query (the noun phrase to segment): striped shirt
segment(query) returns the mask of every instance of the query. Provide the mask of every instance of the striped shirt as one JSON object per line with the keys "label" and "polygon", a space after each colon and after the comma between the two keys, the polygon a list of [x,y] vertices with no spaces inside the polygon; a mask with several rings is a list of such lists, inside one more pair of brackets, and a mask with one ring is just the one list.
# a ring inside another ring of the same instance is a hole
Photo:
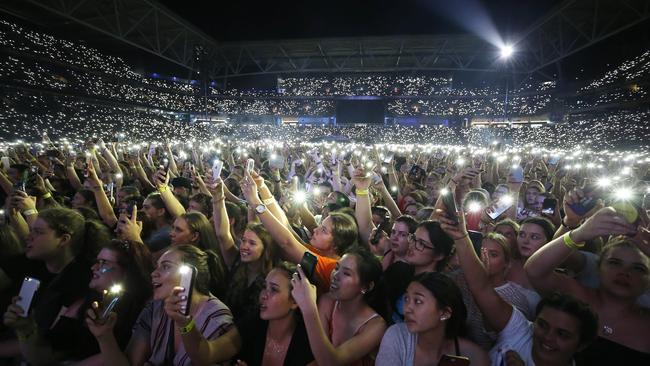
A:
{"label": "striped shirt", "polygon": [[[174,347],[174,321],[168,317],[164,310],[164,300],[155,300],[148,303],[140,314],[133,328],[133,337],[147,339],[151,352],[147,362],[152,365],[163,365],[188,366],[192,364],[190,358],[186,353],[182,341],[176,353]],[[233,317],[228,307],[215,297],[210,297],[195,316],[196,327],[206,340],[213,340],[229,331],[233,325]]]}

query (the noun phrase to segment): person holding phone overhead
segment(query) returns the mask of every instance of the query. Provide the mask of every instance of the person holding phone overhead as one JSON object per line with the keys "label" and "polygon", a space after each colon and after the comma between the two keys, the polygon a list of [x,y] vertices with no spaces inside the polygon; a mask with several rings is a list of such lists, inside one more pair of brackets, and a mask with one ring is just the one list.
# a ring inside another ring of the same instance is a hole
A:
{"label": "person holding phone overhead", "polygon": [[598,320],[596,314],[583,302],[569,295],[553,294],[541,300],[536,309],[535,321],[531,322],[515,307],[507,303],[490,284],[489,278],[468,237],[462,212],[458,213],[459,223],[449,220],[444,212],[438,212],[441,227],[454,241],[459,261],[469,288],[476,303],[480,309],[489,328],[498,332],[497,342],[489,354],[492,365],[571,365],[576,354],[589,345],[596,336]]}
{"label": "person holding phone overhead", "polygon": [[[578,359],[588,365],[614,364],[623,360],[626,364],[643,365],[650,363],[650,337],[649,339],[650,317],[648,311],[637,304],[638,297],[650,287],[650,259],[630,237],[637,236],[638,228],[629,222],[612,207],[603,207],[581,225],[553,240],[531,256],[524,267],[533,286],[542,293],[557,291],[564,293],[570,293],[591,305],[599,314],[598,337],[594,343],[580,353]],[[613,236],[603,248],[598,263],[598,272],[600,285],[596,288],[588,288],[575,280],[555,271],[556,267],[560,266],[564,260],[584,246],[586,242],[599,236]]]}
{"label": "person holding phone overhead", "polygon": [[231,308],[236,319],[250,316],[258,311],[258,302],[259,294],[264,285],[264,280],[277,261],[274,254],[274,250],[277,246],[268,232],[261,223],[248,223],[238,247],[230,231],[230,221],[225,205],[224,184],[221,178],[217,178],[215,183],[210,184],[212,196],[215,230],[220,247],[222,257],[228,274],[229,284],[224,297],[224,302]]}
{"label": "person holding phone overhead", "polygon": [[[161,256],[155,269],[152,274],[153,299],[141,312],[135,324],[131,338],[124,353],[119,348],[112,330],[119,315],[112,313],[105,322],[98,321],[94,312],[89,311],[87,325],[100,345],[102,361],[107,365],[172,365],[211,364],[223,362],[234,356],[239,350],[241,342],[230,311],[220,300],[210,295],[209,289],[215,279],[212,275],[215,268],[217,259],[213,253],[205,252],[194,246],[182,245],[173,247]],[[183,275],[180,269],[187,266],[196,268],[196,275],[191,290],[179,287]],[[189,293],[189,298],[183,298],[180,293]]]}

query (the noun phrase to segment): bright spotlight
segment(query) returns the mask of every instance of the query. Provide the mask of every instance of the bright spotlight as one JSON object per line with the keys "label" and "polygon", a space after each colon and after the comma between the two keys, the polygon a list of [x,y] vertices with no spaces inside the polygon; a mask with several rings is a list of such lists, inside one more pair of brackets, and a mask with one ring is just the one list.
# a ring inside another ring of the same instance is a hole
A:
{"label": "bright spotlight", "polygon": [[514,48],[510,45],[505,45],[501,47],[501,57],[505,59],[511,57],[514,52]]}

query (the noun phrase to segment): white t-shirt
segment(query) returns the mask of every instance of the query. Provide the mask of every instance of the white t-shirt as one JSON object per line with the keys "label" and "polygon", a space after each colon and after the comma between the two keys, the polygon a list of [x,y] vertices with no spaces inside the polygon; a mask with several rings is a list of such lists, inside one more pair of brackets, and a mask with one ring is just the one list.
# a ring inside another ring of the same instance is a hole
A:
{"label": "white t-shirt", "polygon": [[496,366],[505,365],[505,353],[511,350],[517,352],[526,366],[534,366],[535,364],[532,358],[533,323],[527,320],[525,316],[515,307],[513,307],[513,312],[506,326],[498,335],[496,343],[489,353],[491,364]]}

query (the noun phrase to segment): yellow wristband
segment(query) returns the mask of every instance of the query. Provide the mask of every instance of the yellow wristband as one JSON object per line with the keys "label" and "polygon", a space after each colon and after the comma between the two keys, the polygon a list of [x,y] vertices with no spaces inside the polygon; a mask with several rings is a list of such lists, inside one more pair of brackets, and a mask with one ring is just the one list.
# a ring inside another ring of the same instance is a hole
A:
{"label": "yellow wristband", "polygon": [[167,191],[169,190],[169,186],[165,184],[166,185],[162,185],[157,188],[158,192],[162,193]]}
{"label": "yellow wristband", "polygon": [[195,326],[195,322],[193,318],[192,318],[189,323],[179,329],[181,335],[182,334],[187,334],[193,330]]}
{"label": "yellow wristband", "polygon": [[571,232],[569,232],[564,235],[563,236],[563,241],[564,243],[568,248],[573,250],[577,250],[585,246],[585,242],[578,243],[574,242],[570,235]]}
{"label": "yellow wristband", "polygon": [[262,203],[267,206],[272,204],[275,203],[275,199],[274,197],[270,197],[272,198],[264,199],[263,198]]}
{"label": "yellow wristband", "polygon": [[25,216],[29,216],[33,215],[38,214],[38,211],[35,209],[28,209],[26,210],[25,210],[21,213]]}
{"label": "yellow wristband", "polygon": [[47,192],[47,193],[40,197],[43,199],[48,199],[52,197],[52,193],[51,192]]}
{"label": "yellow wristband", "polygon": [[357,189],[355,192],[356,196],[367,196],[369,193],[368,189]]}

